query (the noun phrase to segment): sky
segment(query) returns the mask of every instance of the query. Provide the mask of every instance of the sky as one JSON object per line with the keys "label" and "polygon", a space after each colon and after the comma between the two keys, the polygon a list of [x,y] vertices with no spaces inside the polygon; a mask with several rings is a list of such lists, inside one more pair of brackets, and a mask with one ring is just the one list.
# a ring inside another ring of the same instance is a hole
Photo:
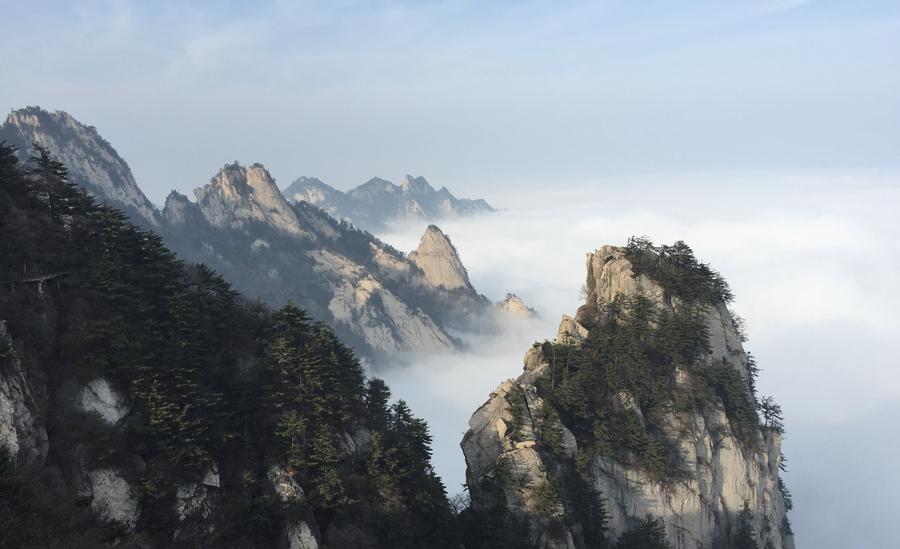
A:
{"label": "sky", "polygon": [[[892,525],[900,513],[894,489],[900,482],[893,460],[900,448],[900,379],[895,348],[900,338],[900,239],[900,3],[889,1],[770,0],[605,2],[349,1],[317,2],[27,2],[0,0],[0,105],[10,110],[32,104],[66,111],[98,129],[129,163],[141,187],[156,204],[173,188],[189,194],[227,162],[264,163],[283,187],[301,175],[317,177],[343,190],[377,176],[397,181],[405,174],[421,175],[461,196],[483,197],[502,210],[497,214],[441,224],[459,250],[476,287],[494,300],[514,290],[541,311],[540,321],[512,323],[502,337],[474,340],[472,354],[420,358],[412,368],[386,376],[396,392],[428,419],[435,434],[436,465],[453,494],[464,472],[457,446],[469,415],[501,380],[517,375],[530,342],[554,336],[560,315],[577,309],[586,251],[642,233],[664,243],[683,238],[727,277],[738,296],[733,308],[749,323],[749,347],[763,369],[759,387],[782,402],[787,424],[788,481],[796,501],[792,517],[800,548],[879,548],[897,545]],[[401,249],[413,249],[424,226],[403,224],[380,236]]]}
{"label": "sky", "polygon": [[301,175],[318,177],[343,190],[377,176],[397,180],[408,172],[465,195],[501,196],[510,187],[541,187],[551,180],[590,182],[599,176],[715,172],[750,169],[873,172],[896,169],[900,163],[900,4],[890,1],[714,0],[691,2],[496,2],[458,1],[210,2],[48,1],[36,3],[1,0],[4,15],[0,22],[0,104],[11,109],[33,104],[66,111],[99,129],[127,160],[150,198],[159,204],[173,187],[185,192],[203,184],[227,161],[263,162],[283,187]]}

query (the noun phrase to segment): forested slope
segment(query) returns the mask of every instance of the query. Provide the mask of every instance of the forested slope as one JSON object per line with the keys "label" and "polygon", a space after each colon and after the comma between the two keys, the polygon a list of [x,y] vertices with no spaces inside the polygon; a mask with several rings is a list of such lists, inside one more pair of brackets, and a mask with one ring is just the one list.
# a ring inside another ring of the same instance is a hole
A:
{"label": "forested slope", "polygon": [[153,233],[130,224],[120,212],[99,204],[67,180],[65,168],[41,148],[30,164],[22,166],[12,148],[0,144],[0,547],[168,546],[273,547],[454,547],[455,532],[443,485],[431,469],[428,427],[401,402],[390,405],[388,388],[379,379],[366,380],[357,358],[325,325],[311,321],[302,309],[290,304],[275,312],[245,300],[209,268],[181,263]]}

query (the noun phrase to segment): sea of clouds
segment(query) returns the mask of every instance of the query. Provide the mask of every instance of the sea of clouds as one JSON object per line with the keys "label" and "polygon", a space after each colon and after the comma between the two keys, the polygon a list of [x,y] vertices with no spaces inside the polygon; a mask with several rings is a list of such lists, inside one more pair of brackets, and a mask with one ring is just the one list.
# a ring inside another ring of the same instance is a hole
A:
{"label": "sea of clouds", "polygon": [[[541,313],[537,320],[512,319],[502,334],[466,337],[472,351],[453,355],[413,357],[409,367],[381,372],[398,397],[408,401],[416,413],[429,421],[434,438],[435,466],[452,495],[461,491],[466,466],[459,445],[471,414],[500,382],[521,373],[523,355],[532,342],[554,337],[561,314],[573,314],[581,301],[580,290],[585,278],[585,253],[605,244],[624,244],[631,235],[648,235],[658,244],[686,240],[701,260],[709,262],[728,279],[736,296],[732,309],[746,319],[750,339],[746,345],[760,365],[759,392],[774,396],[783,406],[787,429],[784,451],[790,463],[786,479],[794,497],[793,523],[800,547],[887,547],[896,543],[896,535],[886,527],[900,512],[900,501],[890,488],[900,485],[900,473],[894,462],[900,446],[900,371],[896,352],[900,337],[900,184],[887,176],[785,175],[760,174],[755,176],[646,178],[576,185],[550,184],[541,189],[522,190],[488,197],[501,212],[440,223],[457,248],[475,287],[494,301],[513,291]],[[401,250],[415,249],[426,223],[404,221],[380,237]]]}

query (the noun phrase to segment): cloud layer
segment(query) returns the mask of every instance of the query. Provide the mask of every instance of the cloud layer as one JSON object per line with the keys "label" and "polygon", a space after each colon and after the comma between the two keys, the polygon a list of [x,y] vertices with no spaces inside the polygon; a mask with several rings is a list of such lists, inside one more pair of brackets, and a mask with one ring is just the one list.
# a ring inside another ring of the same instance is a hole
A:
{"label": "cloud layer", "polygon": [[[900,513],[900,507],[887,479],[897,477],[892,464],[900,421],[900,378],[895,347],[900,335],[900,244],[896,239],[896,204],[900,203],[900,179],[760,174],[756,176],[679,177],[602,182],[564,191],[518,192],[497,203],[513,207],[493,215],[442,223],[468,268],[474,285],[494,300],[513,290],[543,314],[539,321],[512,324],[503,335],[473,341],[473,353],[435,358],[419,357],[410,369],[391,372],[387,377],[397,396],[408,399],[416,412],[430,420],[435,437],[436,466],[453,494],[464,480],[464,464],[458,446],[470,415],[502,380],[519,374],[524,353],[533,341],[553,337],[561,314],[575,312],[585,274],[584,254],[606,243],[621,244],[632,234],[647,234],[659,243],[685,239],[701,259],[710,262],[726,276],[737,296],[734,309],[747,320],[751,340],[746,344],[763,370],[759,381],[760,393],[774,395],[784,408],[788,431],[784,449],[791,465],[787,478],[795,500],[794,524],[801,546],[828,548],[888,546],[894,535],[877,518]],[[425,226],[415,223],[398,226],[383,238],[401,249],[412,249]]]}

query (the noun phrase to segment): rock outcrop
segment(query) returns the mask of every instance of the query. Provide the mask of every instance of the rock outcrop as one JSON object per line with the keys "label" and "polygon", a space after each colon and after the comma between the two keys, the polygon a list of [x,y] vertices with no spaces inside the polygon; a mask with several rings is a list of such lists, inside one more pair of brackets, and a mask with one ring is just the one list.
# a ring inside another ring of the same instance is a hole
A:
{"label": "rock outcrop", "polygon": [[5,320],[0,319],[0,360],[5,360],[9,365],[0,372],[0,450],[4,450],[14,468],[21,469],[33,469],[42,466],[48,451],[48,437],[38,400],[43,389],[41,385],[32,382],[14,346]]}
{"label": "rock outcrop", "polygon": [[129,214],[137,223],[152,227],[159,227],[159,212],[139,188],[128,165],[108,142],[102,138],[94,127],[84,125],[67,113],[60,111],[48,112],[38,107],[28,107],[10,112],[0,131],[0,141],[4,140],[16,146],[23,160],[28,159],[34,142],[47,148],[55,158],[68,166],[70,181],[78,184],[103,201]]}
{"label": "rock outcrop", "polygon": [[284,198],[267,170],[260,164],[253,164],[247,167],[234,163],[225,166],[206,186],[195,189],[197,205],[210,225],[220,228],[227,227],[238,229],[244,229],[253,224],[262,224],[293,236],[312,238],[313,234],[301,227],[296,214]]}
{"label": "rock outcrop", "polygon": [[445,234],[436,225],[429,225],[426,230],[416,250],[409,254],[409,259],[424,273],[425,279],[430,285],[450,290],[461,289],[469,291],[474,291],[468,277],[467,272],[460,259],[456,249]]}
{"label": "rock outcrop", "polygon": [[[615,321],[610,310],[632,303],[631,315],[650,302],[658,312],[648,326],[662,333],[662,324],[689,310],[688,300],[655,279],[652,272],[637,269],[623,249],[606,245],[588,256],[587,301],[574,318],[564,315],[554,342],[532,347],[526,354],[523,375],[500,385],[472,417],[462,445],[467,465],[467,483],[475,510],[501,508],[531,524],[531,541],[544,548],[577,548],[594,546],[599,534],[591,540],[588,530],[604,523],[607,539],[615,539],[648,514],[662,520],[669,543],[677,549],[709,549],[730,546],[742,520],[750,523],[758,547],[786,549],[794,547],[779,469],[782,464],[780,428],[758,423],[755,410],[749,420],[728,399],[750,398],[755,367],[742,347],[742,339],[724,302],[719,299],[691,310],[701,315],[695,327],[708,330],[708,343],[693,363],[662,367],[654,382],[663,389],[652,394],[666,403],[657,406],[619,386],[617,364],[593,361],[593,377],[577,378],[591,355],[614,356],[615,339],[606,339],[603,327]],[[589,408],[589,402],[600,402],[592,427],[580,428],[581,411],[566,408],[566,399],[576,398]],[[584,508],[586,493],[606,509],[591,516]],[[613,433],[625,421],[630,436],[644,441],[637,446]],[[644,459],[658,451],[669,457],[667,466]],[[606,398],[600,385],[569,383],[572,379],[592,379],[610,389]],[[708,379],[733,380],[731,393],[719,385],[709,385]],[[588,341],[592,329],[602,333],[593,344]]]}
{"label": "rock outcrop", "polygon": [[483,199],[457,199],[445,186],[436,191],[424,178],[407,175],[399,186],[382,178],[375,178],[345,193],[335,189],[315,178],[301,177],[285,189],[285,196],[293,202],[304,201],[319,207],[338,219],[345,219],[366,230],[377,232],[383,229],[393,219],[409,217],[433,221],[459,216],[464,216],[496,211]]}
{"label": "rock outcrop", "polygon": [[498,303],[498,307],[505,312],[521,317],[532,318],[539,316],[536,310],[530,307],[517,295],[509,292],[504,299]]}

